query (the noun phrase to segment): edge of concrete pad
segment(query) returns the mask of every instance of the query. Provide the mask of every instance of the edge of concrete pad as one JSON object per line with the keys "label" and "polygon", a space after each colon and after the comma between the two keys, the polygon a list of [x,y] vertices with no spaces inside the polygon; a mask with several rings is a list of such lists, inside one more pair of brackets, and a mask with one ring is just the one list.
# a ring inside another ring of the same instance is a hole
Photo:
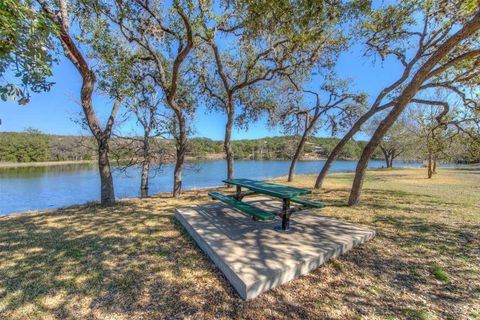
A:
{"label": "edge of concrete pad", "polygon": [[309,259],[305,259],[287,269],[276,272],[273,276],[267,278],[267,282],[265,279],[261,279],[249,285],[246,289],[246,300],[251,299],[266,291],[277,287],[297,278],[298,277],[318,268],[329,260],[341,255],[355,247],[368,241],[374,238],[376,233],[372,230],[368,230],[369,233],[355,239],[349,245],[338,245],[334,252],[320,255],[320,256]]}
{"label": "edge of concrete pad", "polygon": [[180,223],[194,241],[202,250],[222,272],[227,279],[241,297],[243,299],[247,300],[247,289],[243,282],[227,264],[223,262],[221,258],[217,255],[207,242],[200,236],[186,220],[182,215],[176,207],[175,212],[175,217]]}

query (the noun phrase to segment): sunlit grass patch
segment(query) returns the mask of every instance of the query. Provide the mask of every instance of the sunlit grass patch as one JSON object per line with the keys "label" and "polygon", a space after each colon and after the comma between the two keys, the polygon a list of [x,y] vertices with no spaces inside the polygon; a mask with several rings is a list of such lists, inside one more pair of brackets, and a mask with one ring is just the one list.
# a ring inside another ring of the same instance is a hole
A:
{"label": "sunlit grass patch", "polygon": [[335,270],[340,271],[342,270],[342,266],[340,262],[336,259],[331,259],[329,263],[332,265]]}
{"label": "sunlit grass patch", "polygon": [[415,320],[432,320],[436,318],[429,312],[425,310],[409,309],[405,309],[403,313],[408,319]]}
{"label": "sunlit grass patch", "polygon": [[434,275],[436,279],[444,282],[448,282],[449,280],[449,276],[447,272],[441,268],[438,264],[434,264],[432,267],[431,271],[433,275]]}
{"label": "sunlit grass patch", "polygon": [[168,257],[172,254],[172,250],[168,248],[162,248],[160,249],[154,253],[152,253],[156,256],[163,258]]}

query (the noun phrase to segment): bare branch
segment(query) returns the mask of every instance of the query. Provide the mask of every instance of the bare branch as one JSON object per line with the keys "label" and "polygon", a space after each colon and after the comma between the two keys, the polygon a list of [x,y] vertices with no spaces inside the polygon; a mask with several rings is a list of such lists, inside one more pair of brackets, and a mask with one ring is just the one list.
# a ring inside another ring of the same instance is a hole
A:
{"label": "bare branch", "polygon": [[480,50],[473,50],[460,55],[454,58],[453,58],[444,64],[437,68],[433,70],[429,73],[428,78],[430,78],[440,74],[441,73],[452,67],[465,60],[471,59],[480,56]]}

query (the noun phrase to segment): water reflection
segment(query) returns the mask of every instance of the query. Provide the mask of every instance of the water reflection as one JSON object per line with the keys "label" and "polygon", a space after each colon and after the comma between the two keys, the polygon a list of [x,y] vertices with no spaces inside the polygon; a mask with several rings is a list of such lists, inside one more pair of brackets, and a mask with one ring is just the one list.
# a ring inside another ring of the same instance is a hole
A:
{"label": "water reflection", "polygon": [[83,163],[81,164],[69,164],[63,165],[43,166],[33,167],[35,166],[24,167],[20,167],[0,168],[0,179],[13,178],[20,178],[25,179],[36,178],[41,177],[47,175],[62,175],[75,174],[80,171],[84,170],[89,171],[96,168],[96,163]]}

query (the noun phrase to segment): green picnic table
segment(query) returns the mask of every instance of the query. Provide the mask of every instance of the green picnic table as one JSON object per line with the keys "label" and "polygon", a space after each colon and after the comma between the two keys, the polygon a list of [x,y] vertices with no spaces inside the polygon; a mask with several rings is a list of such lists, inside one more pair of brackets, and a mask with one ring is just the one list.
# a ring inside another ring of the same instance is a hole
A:
{"label": "green picnic table", "polygon": [[[279,184],[249,179],[229,179],[223,180],[227,185],[236,185],[236,192],[234,196],[225,195],[219,192],[208,192],[213,199],[219,200],[242,212],[252,216],[254,220],[274,220],[276,212],[269,212],[241,201],[246,196],[257,194],[262,194],[282,200],[282,209],[279,214],[282,219],[282,224],[281,229],[286,231],[289,227],[290,217],[293,212],[301,210],[306,207],[322,208],[325,204],[299,197],[303,195],[311,194],[310,190],[292,187]],[[298,203],[302,205],[301,207],[290,208],[291,202]],[[245,192],[242,192],[242,188],[249,189]]]}

